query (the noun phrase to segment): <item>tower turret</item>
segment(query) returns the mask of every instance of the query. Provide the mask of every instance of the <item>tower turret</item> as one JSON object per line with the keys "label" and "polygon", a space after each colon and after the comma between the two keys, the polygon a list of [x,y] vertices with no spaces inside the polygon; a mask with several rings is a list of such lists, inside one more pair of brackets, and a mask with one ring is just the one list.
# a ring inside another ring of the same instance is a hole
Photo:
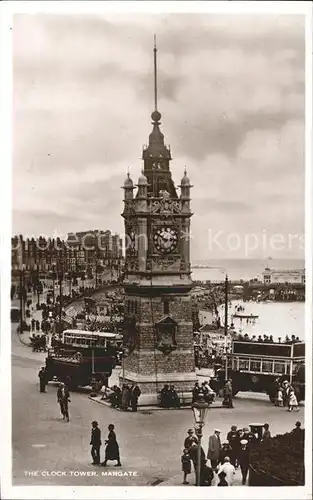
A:
{"label": "tower turret", "polygon": [[145,198],[147,197],[148,181],[146,176],[145,176],[143,171],[142,170],[141,174],[138,179],[138,189],[137,198]]}
{"label": "tower turret", "polygon": [[181,191],[181,199],[188,200],[190,199],[190,189],[192,186],[189,178],[187,175],[187,171],[185,167],[184,174],[184,175],[181,181],[180,187]]}
{"label": "tower turret", "polygon": [[124,192],[124,199],[126,200],[133,199],[133,190],[135,189],[133,183],[132,179],[130,177],[130,173],[128,172],[123,186]]}

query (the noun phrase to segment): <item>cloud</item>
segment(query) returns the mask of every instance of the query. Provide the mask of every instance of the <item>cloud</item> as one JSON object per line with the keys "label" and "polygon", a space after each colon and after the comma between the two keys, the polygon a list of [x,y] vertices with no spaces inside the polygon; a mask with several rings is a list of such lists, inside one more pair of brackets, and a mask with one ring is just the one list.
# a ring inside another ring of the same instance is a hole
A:
{"label": "cloud", "polygon": [[195,258],[206,258],[208,249],[203,233],[203,227],[243,233],[250,231],[303,231],[304,221],[304,19],[300,16],[254,15],[110,15],[104,16],[17,15],[13,27],[14,51],[14,95],[13,232],[34,234],[60,227],[66,232],[97,227],[122,231],[122,186],[128,166],[135,181],[142,167],[141,152],[151,130],[150,115],[153,108],[153,75],[152,36],[156,31],[158,40],[158,66],[159,108],[162,114],[162,129],[173,153],[172,171],[174,180],[179,184],[185,164],[193,184],[193,254]]}

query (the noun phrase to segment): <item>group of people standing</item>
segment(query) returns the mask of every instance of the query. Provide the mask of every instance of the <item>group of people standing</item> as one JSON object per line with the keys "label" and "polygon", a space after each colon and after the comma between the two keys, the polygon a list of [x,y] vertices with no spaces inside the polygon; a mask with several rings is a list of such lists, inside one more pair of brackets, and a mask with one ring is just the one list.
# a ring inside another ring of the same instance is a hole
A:
{"label": "group of people standing", "polygon": [[287,410],[290,412],[294,410],[299,412],[299,404],[296,395],[295,391],[291,383],[285,380],[286,381],[281,382],[280,379],[276,379],[275,383],[276,387],[276,396],[274,402],[275,406],[282,407],[287,407]]}
{"label": "group of people standing", "polygon": [[180,400],[174,385],[171,385],[165,384],[161,391],[160,392],[160,406],[164,408],[179,408],[180,406]]}
{"label": "group of people standing", "polygon": [[200,392],[202,394],[205,401],[209,404],[213,402],[216,394],[210,386],[208,382],[209,381],[205,381],[200,385],[199,386],[199,382],[196,382],[193,389],[192,390],[192,403],[196,402],[198,400]]}
{"label": "group of people standing", "polygon": [[122,389],[121,389],[116,385],[113,386],[111,390],[112,391],[109,395],[108,398],[113,408],[119,408],[124,411],[128,411],[129,406],[133,412],[136,412],[138,408],[138,401],[141,394],[141,391],[137,384],[133,383],[131,387],[127,384],[123,384]]}
{"label": "group of people standing", "polygon": [[[204,400],[210,405],[215,399],[216,394],[210,385],[208,381],[204,381],[200,386],[198,381],[196,382],[192,391],[192,404],[198,400],[200,394],[202,395]],[[223,398],[222,405],[227,408],[234,408],[233,403],[233,394],[232,379],[230,378],[226,380],[223,390]]]}
{"label": "group of people standing", "polygon": [[[233,482],[236,469],[240,468],[242,476],[242,485],[246,484],[250,461],[250,453],[252,445],[258,439],[248,428],[238,429],[237,426],[233,425],[227,435],[226,441],[222,443],[220,436],[221,433],[219,429],[215,429],[213,434],[209,438],[207,456],[201,446],[200,485],[201,486],[211,486],[214,478],[217,486],[231,486]],[[183,477],[183,484],[188,484],[187,477],[191,472],[191,464],[193,464],[195,472],[197,470],[198,452],[198,446],[199,442],[197,437],[194,433],[193,429],[188,429],[188,435],[184,442],[184,449],[181,458]],[[263,440],[270,439],[271,435],[268,424],[264,424]],[[210,460],[210,466],[207,465],[207,460]]]}

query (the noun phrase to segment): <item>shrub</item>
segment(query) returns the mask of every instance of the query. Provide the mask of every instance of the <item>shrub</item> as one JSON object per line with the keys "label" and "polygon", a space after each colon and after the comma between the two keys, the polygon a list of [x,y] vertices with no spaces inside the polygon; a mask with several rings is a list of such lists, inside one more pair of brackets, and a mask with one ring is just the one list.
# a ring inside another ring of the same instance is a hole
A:
{"label": "shrub", "polygon": [[261,472],[278,479],[284,486],[293,485],[304,485],[304,430],[300,429],[298,432],[292,432],[282,435],[278,435],[262,442],[255,448],[251,451],[251,464],[256,472]]}

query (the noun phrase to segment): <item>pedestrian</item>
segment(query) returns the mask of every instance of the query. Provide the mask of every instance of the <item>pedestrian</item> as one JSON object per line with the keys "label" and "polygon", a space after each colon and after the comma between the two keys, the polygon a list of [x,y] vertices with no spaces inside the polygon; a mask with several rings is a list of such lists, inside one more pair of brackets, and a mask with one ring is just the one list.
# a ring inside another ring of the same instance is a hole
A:
{"label": "pedestrian", "polygon": [[231,486],[232,485],[235,473],[235,467],[230,463],[230,459],[229,457],[225,457],[224,459],[224,463],[221,465],[220,466],[218,470],[218,474],[220,474],[220,472],[224,472],[226,475],[226,480],[229,486]]}
{"label": "pedestrian", "polygon": [[200,392],[199,382],[195,382],[194,388],[192,390],[192,403],[196,402],[198,400],[198,396]]}
{"label": "pedestrian", "polygon": [[160,395],[160,406],[164,408],[169,408],[170,406],[170,400],[169,385],[167,384],[166,383],[162,389],[161,388]]}
{"label": "pedestrian", "polygon": [[207,465],[207,461],[205,460],[201,462],[200,477],[200,486],[210,486],[212,485],[212,481],[214,478],[214,473],[212,468]]}
{"label": "pedestrian", "polygon": [[128,385],[126,384],[125,383],[122,387],[121,402],[121,406],[122,410],[127,411],[129,406],[130,400],[130,389]]}
{"label": "pedestrian", "polygon": [[227,435],[227,440],[229,443],[231,447],[230,459],[232,464],[236,467],[237,467],[237,462],[238,454],[240,447],[240,439],[238,430],[236,425],[232,425],[230,430]]}
{"label": "pedestrian", "polygon": [[215,428],[214,432],[209,438],[208,450],[207,457],[210,460],[212,469],[216,470],[219,462],[221,446],[220,434],[220,430],[216,429]]}
{"label": "pedestrian", "polygon": [[60,383],[59,386],[57,393],[57,400],[60,406],[61,413],[63,417],[63,420],[69,421],[68,403],[70,402],[70,394],[67,387],[64,383]]}
{"label": "pedestrian", "polygon": [[208,404],[212,403],[214,399],[215,395],[215,393],[208,383],[208,381],[204,381],[202,385],[201,392],[203,393],[204,399]]}
{"label": "pedestrian", "polygon": [[168,394],[169,402],[169,407],[173,407],[175,408],[180,407],[180,402],[179,397],[176,390],[175,389],[174,385],[170,385]]}
{"label": "pedestrian", "polygon": [[111,424],[107,427],[109,431],[108,438],[105,442],[106,443],[105,458],[104,462],[101,463],[102,466],[106,466],[108,460],[117,461],[116,465],[114,466],[121,466],[119,448],[119,446],[117,442],[116,435],[114,430],[114,426],[115,425]]}
{"label": "pedestrian", "polygon": [[45,393],[46,392],[46,388],[47,380],[46,371],[45,367],[41,367],[41,368],[38,374],[40,387],[40,391],[41,393]]}
{"label": "pedestrian", "polygon": [[301,421],[300,423],[298,419],[297,422],[295,424],[294,430],[293,428],[292,431],[291,431],[293,435],[297,436],[301,436],[302,431],[301,426]]}
{"label": "pedestrian", "polygon": [[141,394],[141,391],[137,384],[136,384],[132,386],[132,387],[130,395],[130,399],[131,407],[133,412],[137,412],[138,404],[138,400]]}
{"label": "pedestrian", "polygon": [[297,399],[297,398],[294,391],[290,391],[289,396],[288,410],[290,413],[294,409],[297,411],[299,411],[299,405]]}
{"label": "pedestrian", "polygon": [[267,439],[271,438],[271,433],[269,429],[269,424],[267,423],[265,423],[263,427],[264,427],[264,432],[262,437],[263,441]]}
{"label": "pedestrian", "polygon": [[222,444],[222,446],[220,452],[219,462],[222,463],[224,462],[225,457],[231,457],[232,453],[232,449],[228,441],[227,441]]}
{"label": "pedestrian", "polygon": [[228,379],[225,384],[224,389],[224,399],[222,403],[222,405],[228,408],[234,408],[232,398],[233,398],[232,379]]}
{"label": "pedestrian", "polygon": [[[194,442],[193,442],[189,449],[189,454],[192,462],[193,462],[195,472],[195,474],[197,470],[198,456],[198,443]],[[203,448],[201,447],[200,454],[200,458],[202,464],[205,460],[205,454]]]}
{"label": "pedestrian", "polygon": [[181,461],[183,474],[183,484],[185,485],[190,483],[187,480],[187,475],[191,473],[191,459],[189,454],[189,450],[186,448],[185,448],[181,457]]}
{"label": "pedestrian", "polygon": [[219,480],[219,484],[218,482],[217,486],[228,486],[228,483],[226,479],[226,473],[223,471],[222,471],[218,474]]}
{"label": "pedestrian", "polygon": [[92,465],[99,465],[100,463],[100,448],[102,443],[101,442],[101,432],[98,426],[98,422],[97,421],[93,421],[92,423],[91,438],[90,442],[92,459],[93,459]]}
{"label": "pedestrian", "polygon": [[112,392],[109,396],[108,398],[111,404],[111,407],[114,408],[119,408],[121,405],[122,390],[117,386],[115,384],[112,388]]}
{"label": "pedestrian", "polygon": [[283,390],[281,385],[280,384],[277,390],[276,401],[276,406],[281,407],[283,406]]}
{"label": "pedestrian", "polygon": [[247,427],[244,427],[240,435],[240,442],[243,440],[247,440],[248,444],[248,446],[255,440],[255,436],[251,433]]}
{"label": "pedestrian", "polygon": [[250,461],[250,455],[248,447],[248,441],[244,439],[240,441],[241,447],[239,451],[238,458],[238,462],[241,470],[242,476],[242,484],[245,485],[249,467]]}
{"label": "pedestrian", "polygon": [[198,439],[194,434],[193,428],[188,430],[188,435],[185,439],[184,443],[184,447],[185,449],[189,449],[192,445],[194,443],[198,444]]}

